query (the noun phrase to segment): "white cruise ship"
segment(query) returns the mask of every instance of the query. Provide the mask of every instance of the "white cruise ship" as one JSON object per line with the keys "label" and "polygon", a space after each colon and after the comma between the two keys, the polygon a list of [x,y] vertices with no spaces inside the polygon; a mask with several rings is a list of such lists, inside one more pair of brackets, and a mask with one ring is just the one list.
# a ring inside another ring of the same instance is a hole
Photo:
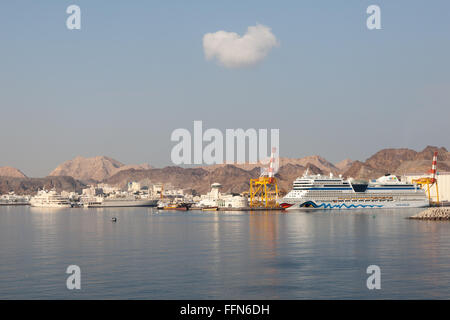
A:
{"label": "white cruise ship", "polygon": [[343,209],[366,208],[400,208],[425,207],[429,206],[429,201],[424,190],[414,184],[402,183],[395,175],[387,175],[375,180],[368,182],[357,182],[350,180],[345,180],[340,177],[336,178],[332,176],[314,175],[310,175],[306,172],[304,176],[295,180],[293,184],[293,188],[280,202],[282,207],[288,210],[309,208],[310,209]]}
{"label": "white cruise ship", "polygon": [[37,195],[31,198],[30,203],[32,207],[59,208],[69,208],[72,206],[68,198],[63,197],[54,190],[50,191],[40,190],[42,191],[38,191]]}

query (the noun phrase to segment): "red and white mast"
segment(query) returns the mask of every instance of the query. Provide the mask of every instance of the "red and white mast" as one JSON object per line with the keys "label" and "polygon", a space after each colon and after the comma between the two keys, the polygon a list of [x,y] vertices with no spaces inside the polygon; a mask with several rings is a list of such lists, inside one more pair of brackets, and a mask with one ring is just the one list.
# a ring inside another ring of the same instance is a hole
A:
{"label": "red and white mast", "polygon": [[433,184],[436,180],[437,166],[437,160],[438,152],[436,151],[435,150],[433,158],[432,167],[430,172],[432,175],[432,182]]}
{"label": "red and white mast", "polygon": [[274,165],[276,149],[275,147],[271,149],[273,150],[272,151],[269,163],[268,173],[268,177],[271,178],[275,177],[274,176]]}

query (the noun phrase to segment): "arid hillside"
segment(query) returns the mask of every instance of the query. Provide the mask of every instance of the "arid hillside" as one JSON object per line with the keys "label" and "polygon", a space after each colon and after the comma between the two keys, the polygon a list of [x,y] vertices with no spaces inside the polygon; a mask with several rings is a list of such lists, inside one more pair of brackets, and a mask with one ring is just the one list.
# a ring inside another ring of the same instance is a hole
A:
{"label": "arid hillside", "polygon": [[114,159],[104,156],[99,156],[91,158],[77,157],[75,159],[64,162],[52,171],[48,176],[70,176],[81,181],[92,182],[98,182],[104,180],[117,173],[123,170],[136,169],[149,169],[152,167],[148,164],[136,165],[126,165]]}
{"label": "arid hillside", "polygon": [[18,169],[11,167],[6,166],[4,167],[0,167],[0,177],[7,177],[22,178],[26,178],[25,174]]}

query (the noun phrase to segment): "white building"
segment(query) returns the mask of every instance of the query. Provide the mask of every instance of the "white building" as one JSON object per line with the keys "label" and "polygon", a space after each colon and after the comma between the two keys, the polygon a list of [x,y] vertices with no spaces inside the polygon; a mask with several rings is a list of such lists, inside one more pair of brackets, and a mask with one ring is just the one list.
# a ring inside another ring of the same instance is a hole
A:
{"label": "white building", "polygon": [[104,189],[92,186],[91,186],[88,188],[86,188],[82,190],[82,195],[85,196],[93,197],[96,196],[101,195],[103,194],[103,190]]}
{"label": "white building", "polygon": [[164,185],[160,183],[156,184],[154,184],[149,190],[153,196],[160,196],[163,192],[163,196],[172,197],[182,198],[185,196],[184,191],[183,189],[179,189],[175,188],[170,184]]}
{"label": "white building", "polygon": [[[441,172],[437,174],[437,182],[439,193],[439,200],[443,202],[450,201],[450,172]],[[424,174],[409,174],[402,177],[402,180],[407,182],[412,183],[412,180],[422,178],[431,177],[430,175]],[[434,184],[430,190],[430,194],[433,202],[437,200],[436,184]]]}
{"label": "white building", "polygon": [[217,202],[219,207],[226,208],[248,208],[249,206],[248,200],[246,197],[240,196],[236,196],[229,194],[231,195],[225,195],[220,199]]}
{"label": "white building", "polygon": [[221,188],[221,184],[217,183],[213,183],[211,186],[211,191],[209,192],[205,195],[201,195],[201,199],[198,205],[202,207],[213,207],[218,206],[218,201],[221,197],[220,188]]}
{"label": "white building", "polygon": [[128,185],[128,192],[139,192],[141,189],[141,184],[138,182],[132,181],[134,182],[129,182]]}
{"label": "white building", "polygon": [[211,186],[211,191],[206,194],[201,196],[198,206],[203,207],[210,207],[233,208],[248,208],[248,198],[238,195],[226,194],[222,194],[220,191],[221,185],[218,183],[213,183]]}
{"label": "white building", "polygon": [[97,188],[101,188],[102,189],[104,194],[115,194],[115,193],[120,191],[120,188],[118,187],[112,186],[108,184],[102,183],[97,185]]}

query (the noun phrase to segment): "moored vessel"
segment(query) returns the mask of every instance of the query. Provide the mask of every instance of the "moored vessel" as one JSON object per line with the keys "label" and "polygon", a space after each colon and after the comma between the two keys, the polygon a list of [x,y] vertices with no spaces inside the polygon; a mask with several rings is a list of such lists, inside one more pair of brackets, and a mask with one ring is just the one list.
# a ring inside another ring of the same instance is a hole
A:
{"label": "moored vessel", "polygon": [[344,180],[342,177],[336,178],[332,176],[314,175],[310,175],[306,172],[301,178],[297,178],[293,184],[293,189],[282,199],[280,203],[283,208],[288,210],[297,209],[363,209],[386,208],[403,208],[426,207],[430,205],[427,197],[425,191],[415,184],[411,184],[402,182],[394,175],[388,174],[375,180],[368,182],[350,180]]}
{"label": "moored vessel", "polygon": [[170,204],[165,203],[161,202],[163,203],[158,204],[157,209],[160,210],[170,210],[185,211],[189,210],[190,206],[190,204],[184,203],[168,203]]}
{"label": "moored vessel", "polygon": [[218,211],[219,209],[219,207],[217,206],[209,206],[205,207],[202,207],[201,210],[204,211]]}
{"label": "moored vessel", "polygon": [[155,207],[159,201],[155,199],[151,199],[129,196],[127,197],[94,197],[81,200],[84,207],[93,208],[118,207]]}
{"label": "moored vessel", "polygon": [[32,197],[29,204],[33,207],[58,208],[68,208],[72,207],[72,206],[68,198],[63,197],[54,190],[49,191],[43,190],[39,190],[36,196]]}
{"label": "moored vessel", "polygon": [[10,194],[5,194],[0,196],[0,206],[25,205],[29,205],[30,203],[30,197],[28,196],[23,196],[17,195],[13,192],[8,193]]}

